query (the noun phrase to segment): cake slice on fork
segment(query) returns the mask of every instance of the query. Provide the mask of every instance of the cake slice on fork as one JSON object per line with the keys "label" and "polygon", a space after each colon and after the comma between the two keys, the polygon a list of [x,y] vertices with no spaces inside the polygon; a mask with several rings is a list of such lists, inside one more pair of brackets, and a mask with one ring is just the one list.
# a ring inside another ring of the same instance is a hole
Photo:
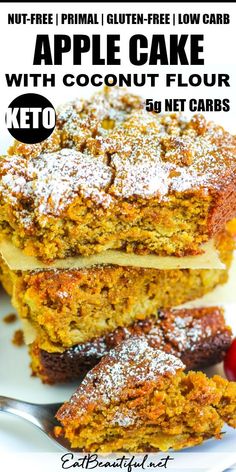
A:
{"label": "cake slice on fork", "polygon": [[165,451],[170,448],[179,449],[196,445],[212,437],[220,439],[224,422],[231,426],[236,428],[236,383],[228,381],[218,376],[209,379],[204,373],[191,371],[185,374],[183,362],[176,357],[151,347],[143,337],[133,337],[124,342],[105,356],[97,366],[89,372],[70,400],[61,407],[56,416],[63,426],[57,427],[55,433],[64,435],[70,442],[72,447],[85,451],[108,452],[128,451],[132,452]]}

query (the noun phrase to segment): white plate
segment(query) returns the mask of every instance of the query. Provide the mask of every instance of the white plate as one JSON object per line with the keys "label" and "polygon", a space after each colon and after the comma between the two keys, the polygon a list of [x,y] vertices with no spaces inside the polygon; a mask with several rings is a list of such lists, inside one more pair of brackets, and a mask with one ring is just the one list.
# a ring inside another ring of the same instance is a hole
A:
{"label": "white plate", "polygon": [[[53,386],[43,385],[39,379],[30,375],[29,360],[26,347],[17,347],[12,344],[11,340],[15,330],[21,326],[18,321],[9,325],[3,322],[1,318],[14,311],[11,306],[9,297],[5,294],[3,290],[0,290],[0,386],[0,394],[28,401],[42,403],[59,402],[68,399],[76,387],[76,384]],[[0,414],[0,453],[20,453],[18,452],[39,453],[60,452],[56,445],[52,443],[39,431],[29,424],[22,420],[3,413]],[[224,426],[225,433],[221,441],[211,440],[200,446],[194,448],[188,449],[178,453],[183,455],[183,463],[186,464],[186,452],[191,452],[191,454],[202,453],[213,454],[211,461],[212,467],[204,470],[217,472],[225,469],[236,462],[236,457],[231,456],[236,450],[235,446],[236,442],[236,432],[231,428]],[[232,326],[236,334],[236,303],[231,302],[225,306],[227,322]],[[224,376],[222,365],[218,365],[207,372],[211,375],[214,373],[219,373]]]}

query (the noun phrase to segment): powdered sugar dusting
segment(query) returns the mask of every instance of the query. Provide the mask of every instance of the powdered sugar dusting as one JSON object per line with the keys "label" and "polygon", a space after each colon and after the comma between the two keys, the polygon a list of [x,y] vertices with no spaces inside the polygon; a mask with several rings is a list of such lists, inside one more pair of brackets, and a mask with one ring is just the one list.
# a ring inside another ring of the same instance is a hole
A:
{"label": "powdered sugar dusting", "polygon": [[[89,403],[100,402],[106,404],[118,401],[122,398],[126,389],[134,389],[146,382],[155,382],[159,376],[168,375],[174,375],[178,369],[184,369],[184,364],[176,357],[154,348],[150,346],[145,338],[141,336],[139,337],[133,337],[120,344],[117,348],[111,350],[107,356],[103,358],[99,365],[89,372],[77,391],[72,397],[71,402],[77,402],[80,397],[84,395]],[[92,386],[91,392],[88,399],[86,393],[89,386]]]}
{"label": "powdered sugar dusting", "polygon": [[[89,153],[81,153],[74,150],[64,149],[59,152],[49,154],[45,154],[25,160],[22,156],[9,157],[4,160],[2,169],[4,173],[1,180],[0,187],[1,191],[5,198],[14,205],[20,196],[23,208],[23,224],[32,214],[32,207],[34,207],[36,215],[46,215],[50,214],[56,216],[62,212],[76,196],[88,197],[97,204],[109,205],[111,198],[105,191],[106,186],[109,184],[112,176],[112,171],[103,161],[102,157],[93,158]],[[27,207],[24,210],[24,201]],[[31,203],[29,210],[26,210]]]}
{"label": "powdered sugar dusting", "polygon": [[62,137],[63,145],[72,147],[74,146],[78,149],[85,144],[87,140],[94,137],[105,136],[109,134],[109,130],[118,126],[125,121],[133,109],[137,109],[141,107],[142,100],[138,97],[127,93],[125,89],[113,88],[105,87],[104,91],[94,94],[90,100],[75,100],[60,107],[58,111],[57,126],[62,132]]}
{"label": "powdered sugar dusting", "polygon": [[176,316],[175,321],[173,325],[173,329],[169,330],[166,334],[169,342],[172,342],[175,347],[176,344],[180,353],[189,350],[193,350],[199,340],[203,340],[203,339],[208,337],[212,334],[209,325],[207,331],[202,327],[201,319],[197,320],[196,318],[194,321],[192,316],[182,317]]}
{"label": "powdered sugar dusting", "polygon": [[[145,137],[142,139],[138,138],[129,149],[126,143],[120,154],[117,153],[111,156],[111,163],[115,170],[115,177],[111,191],[117,196],[123,197],[125,196],[128,198],[134,195],[137,195],[149,197],[155,195],[165,195],[168,191],[169,180],[165,168],[159,165],[161,161],[161,147],[158,141],[156,142],[149,137]],[[130,153],[128,157],[124,159],[124,152]]]}
{"label": "powdered sugar dusting", "polygon": [[111,424],[117,426],[115,425],[122,427],[129,427],[133,425],[138,421],[138,417],[135,411],[130,409],[130,410],[124,406],[126,405],[121,405],[115,412],[114,416],[111,419]]}
{"label": "powdered sugar dusting", "polygon": [[[235,155],[235,147],[227,151],[227,158],[223,148],[219,149],[208,137],[191,137],[186,134],[181,138],[172,138],[165,133],[142,135],[135,133],[131,137],[125,132],[119,134],[119,141],[118,152],[111,155],[111,164],[115,169],[115,176],[111,192],[117,197],[131,197],[135,195],[147,198],[156,195],[160,199],[174,192],[183,192],[200,189],[207,191],[214,188],[221,188],[221,175],[227,184],[233,177],[233,169],[236,170]],[[109,150],[109,139],[111,150],[115,148],[111,134],[105,148]],[[116,135],[118,140],[118,131]]]}

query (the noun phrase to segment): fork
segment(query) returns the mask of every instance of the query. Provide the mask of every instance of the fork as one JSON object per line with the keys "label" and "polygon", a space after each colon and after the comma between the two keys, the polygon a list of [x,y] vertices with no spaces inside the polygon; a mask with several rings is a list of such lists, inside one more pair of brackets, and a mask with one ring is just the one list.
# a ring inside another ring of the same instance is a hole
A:
{"label": "fork", "polygon": [[58,421],[56,420],[55,415],[58,410],[62,404],[61,403],[41,404],[36,404],[15,399],[3,396],[0,396],[0,411],[12,414],[26,420],[42,431],[42,432],[61,448],[68,451],[76,451],[76,449],[71,449],[69,442],[61,436],[57,438],[54,433],[54,427],[60,425]]}

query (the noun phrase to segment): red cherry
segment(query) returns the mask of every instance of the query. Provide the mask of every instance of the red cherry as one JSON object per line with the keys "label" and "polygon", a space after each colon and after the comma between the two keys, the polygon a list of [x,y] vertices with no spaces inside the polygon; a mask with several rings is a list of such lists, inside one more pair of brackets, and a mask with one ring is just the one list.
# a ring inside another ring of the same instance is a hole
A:
{"label": "red cherry", "polygon": [[236,381],[236,338],[235,338],[232,343],[229,349],[226,354],[226,355],[224,359],[224,369],[227,379],[232,381]]}

